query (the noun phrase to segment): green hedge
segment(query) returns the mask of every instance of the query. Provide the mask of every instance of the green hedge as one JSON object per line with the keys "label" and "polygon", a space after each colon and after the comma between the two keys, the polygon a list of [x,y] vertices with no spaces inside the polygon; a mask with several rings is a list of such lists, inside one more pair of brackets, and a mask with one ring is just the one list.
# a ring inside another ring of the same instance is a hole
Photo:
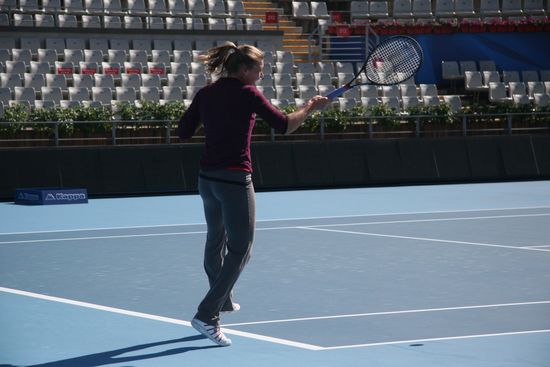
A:
{"label": "green hedge", "polygon": [[[153,127],[164,126],[165,121],[178,121],[186,109],[183,102],[175,102],[162,105],[157,103],[147,102],[141,102],[139,106],[121,103],[111,109],[104,107],[87,107],[40,109],[27,110],[23,105],[16,105],[5,108],[4,115],[0,121],[13,123],[0,125],[0,132],[4,136],[13,134],[24,129],[31,129],[37,131],[49,132],[53,130],[53,124],[41,124],[37,122],[62,122],[59,126],[62,133],[80,132],[90,133],[110,131],[112,125],[111,121],[118,121],[117,126],[128,124],[137,128],[136,122],[140,122],[140,126]],[[369,116],[373,122],[377,123],[386,128],[397,127],[403,119],[401,115],[384,104],[379,104],[369,108],[359,107],[344,111],[338,109],[330,108],[309,116],[299,131],[306,132],[318,132],[323,119],[326,132],[345,132],[351,125],[359,123],[362,117]],[[509,113],[550,112],[550,106],[542,108],[536,108],[532,105],[517,106],[511,103],[502,103],[464,107],[460,113],[475,114],[484,119],[484,115],[499,113]],[[457,121],[449,106],[444,103],[437,106],[424,106],[420,105],[409,109],[407,113],[412,116],[423,115],[423,122],[435,122],[451,124]],[[254,132],[259,133],[269,133],[269,128],[263,121],[259,121]],[[296,106],[288,106],[280,110],[286,113],[296,111]],[[86,121],[103,121],[96,124],[77,124]],[[548,115],[537,119],[549,119]],[[380,116],[385,118],[375,119]]]}

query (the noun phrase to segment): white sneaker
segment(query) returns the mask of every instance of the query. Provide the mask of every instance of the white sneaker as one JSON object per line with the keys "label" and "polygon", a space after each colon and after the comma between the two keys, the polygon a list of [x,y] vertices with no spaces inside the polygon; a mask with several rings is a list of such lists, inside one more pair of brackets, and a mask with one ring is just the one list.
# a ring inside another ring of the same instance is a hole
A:
{"label": "white sneaker", "polygon": [[219,313],[222,314],[227,314],[239,311],[241,307],[240,304],[236,303],[232,303],[232,305],[233,309],[231,310],[223,311],[223,310]]}
{"label": "white sneaker", "polygon": [[211,325],[204,322],[196,318],[191,321],[192,326],[203,335],[207,337],[211,340],[217,344],[221,346],[231,346],[231,340],[224,335],[219,326],[215,325]]}

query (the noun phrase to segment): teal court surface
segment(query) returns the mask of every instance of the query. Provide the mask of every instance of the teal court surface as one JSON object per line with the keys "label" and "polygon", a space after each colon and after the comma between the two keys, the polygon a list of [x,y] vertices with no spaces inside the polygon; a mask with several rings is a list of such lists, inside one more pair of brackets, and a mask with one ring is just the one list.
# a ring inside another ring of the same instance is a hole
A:
{"label": "teal court surface", "polygon": [[550,181],[267,192],[257,193],[257,230],[252,258],[236,286],[235,297],[243,309],[221,319],[224,328],[234,345],[221,349],[199,335],[189,323],[208,285],[201,265],[205,227],[199,195],[104,199],[91,199],[87,205],[22,206],[0,202],[0,366],[46,366],[50,367],[135,366],[301,366],[433,367],[438,366],[505,367],[550,366]]}

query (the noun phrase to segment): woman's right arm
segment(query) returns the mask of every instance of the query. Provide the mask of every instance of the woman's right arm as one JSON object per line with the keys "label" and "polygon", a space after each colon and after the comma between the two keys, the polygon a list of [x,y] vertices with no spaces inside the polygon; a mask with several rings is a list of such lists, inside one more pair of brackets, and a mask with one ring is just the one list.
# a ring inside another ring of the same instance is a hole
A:
{"label": "woman's right arm", "polygon": [[288,114],[288,125],[287,129],[286,134],[289,134],[295,131],[306,119],[310,113],[316,110],[320,110],[324,108],[330,101],[327,97],[319,96],[315,96],[308,101],[298,110],[294,112]]}

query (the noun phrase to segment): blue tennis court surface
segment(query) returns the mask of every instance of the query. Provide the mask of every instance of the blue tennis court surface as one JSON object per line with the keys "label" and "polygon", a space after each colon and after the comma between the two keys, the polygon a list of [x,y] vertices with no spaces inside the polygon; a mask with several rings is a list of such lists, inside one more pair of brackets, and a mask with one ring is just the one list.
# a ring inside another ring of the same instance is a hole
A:
{"label": "blue tennis court surface", "polygon": [[90,200],[89,204],[35,207],[0,203],[0,366],[125,366],[377,366],[550,366],[550,181],[531,182],[257,193],[258,224],[252,259],[234,290],[242,311],[222,317],[223,326],[235,344],[228,348],[218,348],[191,329],[189,322],[208,285],[201,263],[205,230],[200,199],[197,195]]}

